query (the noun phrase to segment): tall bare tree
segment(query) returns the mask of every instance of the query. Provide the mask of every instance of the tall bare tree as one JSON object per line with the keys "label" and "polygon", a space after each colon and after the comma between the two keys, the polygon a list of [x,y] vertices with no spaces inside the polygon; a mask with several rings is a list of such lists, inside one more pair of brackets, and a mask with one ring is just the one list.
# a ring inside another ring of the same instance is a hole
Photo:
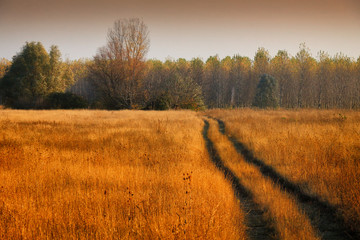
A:
{"label": "tall bare tree", "polygon": [[94,64],[90,66],[91,77],[92,81],[99,91],[106,107],[115,109],[124,108],[130,109],[139,106],[142,102],[141,86],[144,75],[145,65],[145,57],[148,51],[150,45],[148,28],[142,20],[138,18],[132,18],[128,19],[121,19],[114,22],[113,28],[109,30],[107,37],[107,45],[99,49],[97,54],[94,58]]}

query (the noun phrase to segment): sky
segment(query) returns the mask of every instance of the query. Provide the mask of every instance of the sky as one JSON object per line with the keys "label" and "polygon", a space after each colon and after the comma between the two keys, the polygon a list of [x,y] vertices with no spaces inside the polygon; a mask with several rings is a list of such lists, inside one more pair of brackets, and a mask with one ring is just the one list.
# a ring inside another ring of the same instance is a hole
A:
{"label": "sky", "polygon": [[275,56],[278,50],[287,50],[293,57],[299,50],[299,44],[305,43],[315,58],[320,50],[326,51],[332,56],[340,52],[356,60],[360,55],[360,0],[354,0],[180,0],[44,0],[0,0],[0,57],[10,59],[19,52],[26,41],[41,41],[47,50],[53,45],[57,45],[62,53],[64,59],[91,58],[96,55],[98,48],[106,45],[106,35],[116,19],[135,17],[142,18],[150,32],[150,49],[146,57],[161,60],[183,58],[189,60],[195,57],[199,57],[205,60],[210,56],[218,54],[220,58],[237,54],[253,58],[258,48],[263,47],[269,51],[271,56]]}

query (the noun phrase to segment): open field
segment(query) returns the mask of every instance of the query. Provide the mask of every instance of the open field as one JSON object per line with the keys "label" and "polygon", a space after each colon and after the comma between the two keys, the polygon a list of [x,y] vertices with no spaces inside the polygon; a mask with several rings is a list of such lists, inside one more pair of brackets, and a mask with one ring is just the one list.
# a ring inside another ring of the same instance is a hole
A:
{"label": "open field", "polygon": [[0,239],[356,239],[360,221],[360,113],[352,111],[322,111],[310,110],[288,111],[261,111],[242,109],[238,110],[211,110],[201,113],[186,111],[145,112],[141,111],[34,111],[0,110]]}
{"label": "open field", "polygon": [[209,134],[210,138],[218,152],[220,158],[236,175],[245,189],[252,192],[253,198],[263,211],[266,219],[278,231],[279,238],[284,239],[318,239],[315,232],[306,216],[297,207],[295,199],[287,193],[280,190],[280,187],[263,177],[260,171],[250,164],[244,161],[244,160],[236,151],[232,146],[231,142],[223,135],[219,132],[217,123],[213,120],[209,120],[210,124]]}
{"label": "open field", "polygon": [[[353,111],[332,110],[266,111],[256,111],[247,109],[232,111],[214,110],[207,112],[208,115],[221,120],[225,133],[234,144],[247,158],[247,162],[258,170],[271,181],[296,197],[300,206],[313,220],[313,225],[318,225],[318,228],[324,228],[323,232],[330,232],[321,222],[329,218],[339,217],[340,221],[345,221],[345,225],[355,231],[359,232],[360,218],[360,113]],[[319,220],[320,216],[310,216],[315,213],[306,205],[307,200],[317,206],[318,210],[332,212],[330,216],[324,216],[324,220]],[[244,169],[245,163],[237,171],[234,165],[234,170],[240,174]],[[255,176],[250,176],[253,181]],[[236,156],[234,152],[232,157]]]}
{"label": "open field", "polygon": [[192,112],[138,112],[124,111],[118,112],[96,111],[11,111],[3,110],[0,115],[0,219],[0,239],[196,239],[233,239],[244,238],[245,232],[239,205],[232,192],[231,187],[220,172],[216,170],[209,160],[201,133],[204,122]]}

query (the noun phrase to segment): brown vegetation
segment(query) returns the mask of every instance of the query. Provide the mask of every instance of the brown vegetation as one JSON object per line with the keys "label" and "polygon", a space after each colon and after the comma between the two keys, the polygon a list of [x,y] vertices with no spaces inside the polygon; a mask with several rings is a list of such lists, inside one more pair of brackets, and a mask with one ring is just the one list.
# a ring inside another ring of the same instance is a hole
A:
{"label": "brown vegetation", "polygon": [[[248,217],[252,212],[244,211],[249,204],[239,196],[242,187],[248,191],[251,200],[264,212],[265,223],[269,223],[278,239],[316,239],[330,237],[344,233],[342,227],[332,230],[331,221],[322,222],[328,228],[322,229],[313,218],[325,219],[314,210],[325,209],[311,204],[315,197],[332,205],[354,231],[359,231],[360,215],[360,148],[359,144],[360,126],[360,112],[339,110],[253,110],[249,109],[229,110],[209,110],[203,114],[187,111],[146,112],[138,111],[21,111],[1,109],[0,117],[0,239],[215,239],[245,239],[253,237],[251,229],[262,227],[249,224]],[[298,187],[300,195],[307,196],[308,200],[303,201],[280,182],[266,176],[261,168],[250,162],[247,156],[239,153],[232,139],[242,142],[258,159]],[[206,118],[209,123],[204,125],[204,114],[224,121],[226,134],[222,134],[221,124],[212,119]],[[215,154],[223,166],[219,167],[214,160]],[[210,140],[213,146],[209,148]]]}
{"label": "brown vegetation", "polygon": [[299,186],[301,190],[310,195],[318,197],[336,207],[347,223],[355,230],[359,231],[360,215],[360,162],[360,141],[360,116],[359,112],[339,110],[309,110],[287,111],[283,110],[271,111],[265,111],[245,109],[229,111],[213,110],[207,113],[212,116],[221,119],[225,122],[227,134],[231,135],[243,143],[254,152],[255,156],[271,166],[282,175]]}
{"label": "brown vegetation", "polygon": [[[109,30],[107,44],[98,50],[98,54],[93,59],[62,62],[56,46],[48,54],[41,44],[32,42],[25,45],[22,52],[18,53],[12,62],[0,58],[0,103],[13,108],[50,108],[43,101],[50,93],[68,91],[81,96],[88,102],[90,108],[101,109],[154,109],[158,110],[171,109],[188,109],[197,110],[205,108],[254,107],[308,108],[331,109],[335,108],[348,109],[360,109],[360,57],[356,60],[340,53],[333,56],[321,51],[315,58],[305,44],[301,44],[295,56],[291,56],[287,51],[281,50],[274,56],[270,56],[269,51],[263,48],[258,49],[253,58],[237,55],[221,59],[216,55],[206,59],[194,58],[189,61],[182,58],[163,61],[145,58],[149,46],[147,26],[139,19],[122,19],[114,23],[114,27]],[[271,89],[267,89],[260,79],[266,73],[271,79]],[[271,92],[271,105],[265,103],[270,100],[265,97],[258,98],[262,91]],[[52,71],[49,75],[49,64],[40,59],[52,59]],[[24,51],[30,47],[32,51]]]}
{"label": "brown vegetation", "polygon": [[316,236],[316,230],[313,229],[309,220],[302,211],[297,208],[296,200],[285,192],[282,192],[279,187],[263,176],[258,169],[250,164],[245,162],[243,158],[236,151],[231,143],[226,136],[222,135],[218,130],[217,122],[213,120],[210,120],[210,127],[209,134],[210,138],[215,144],[221,158],[227,166],[235,172],[244,186],[251,191],[254,196],[254,200],[262,207],[268,220],[274,224],[278,235],[275,239],[321,239]]}
{"label": "brown vegetation", "polygon": [[0,118],[0,239],[185,239],[245,239],[245,230],[238,202],[235,198],[230,185],[210,162],[201,133],[203,122],[192,112],[140,112],[122,111],[118,112],[98,111],[24,111],[1,110]]}

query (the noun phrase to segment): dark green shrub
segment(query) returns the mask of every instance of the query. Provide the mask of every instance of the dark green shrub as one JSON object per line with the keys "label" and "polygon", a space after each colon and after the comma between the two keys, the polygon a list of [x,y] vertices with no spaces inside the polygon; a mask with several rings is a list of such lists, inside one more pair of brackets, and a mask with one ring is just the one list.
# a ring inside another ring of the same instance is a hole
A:
{"label": "dark green shrub", "polygon": [[277,82],[275,78],[269,75],[265,74],[263,74],[260,79],[259,83],[256,90],[256,94],[253,102],[253,106],[261,108],[276,108],[279,106],[278,93],[278,86]]}
{"label": "dark green shrub", "polygon": [[145,108],[145,110],[166,110],[170,109],[170,98],[168,94],[161,94],[154,99],[148,102]]}
{"label": "dark green shrub", "polygon": [[88,104],[84,98],[78,95],[72,93],[66,92],[68,93],[53,93],[49,95],[46,99],[46,105],[45,103],[46,108],[55,109],[78,109],[87,108]]}

